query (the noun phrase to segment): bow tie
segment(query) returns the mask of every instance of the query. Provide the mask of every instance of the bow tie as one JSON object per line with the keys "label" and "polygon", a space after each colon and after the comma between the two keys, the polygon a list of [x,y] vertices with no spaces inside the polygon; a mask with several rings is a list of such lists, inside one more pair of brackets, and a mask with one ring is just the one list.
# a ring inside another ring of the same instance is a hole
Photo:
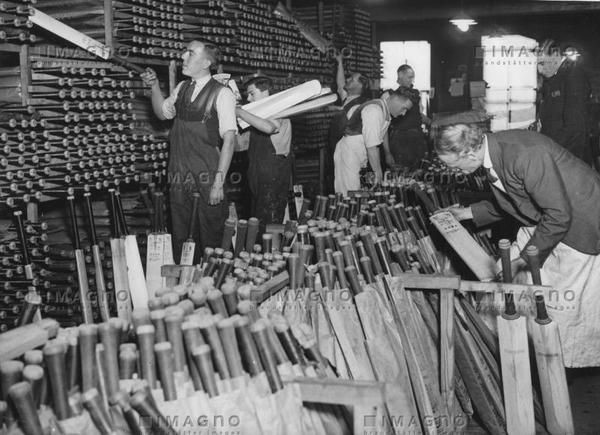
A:
{"label": "bow tie", "polygon": [[491,168],[488,168],[484,167],[484,171],[487,179],[490,184],[493,184],[498,181],[498,178],[491,173]]}

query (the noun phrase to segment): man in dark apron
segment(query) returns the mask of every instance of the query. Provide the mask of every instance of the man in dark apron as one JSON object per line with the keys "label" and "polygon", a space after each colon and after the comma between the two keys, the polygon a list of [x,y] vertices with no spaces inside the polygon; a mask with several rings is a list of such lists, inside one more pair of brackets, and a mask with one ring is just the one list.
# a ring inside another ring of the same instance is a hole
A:
{"label": "man in dark apron", "polygon": [[233,152],[237,127],[235,113],[235,98],[231,90],[211,78],[211,68],[217,64],[218,48],[211,44],[192,40],[182,55],[183,63],[182,74],[190,78],[179,83],[171,95],[165,99],[161,92],[155,72],[150,69],[141,76],[145,83],[151,86],[153,111],[160,120],[175,119],[170,134],[169,169],[169,194],[172,225],[173,255],[175,259],[180,258],[181,247],[187,236],[194,192],[200,193],[197,221],[196,239],[200,248],[196,252],[202,252],[205,247],[220,246],[225,222],[228,216],[228,205],[224,191],[224,184]]}
{"label": "man in dark apron", "polygon": [[[240,142],[248,141],[248,181],[252,196],[251,215],[259,219],[261,232],[264,232],[266,225],[270,223],[282,224],[291,182],[291,124],[289,119],[264,119],[254,115],[238,107],[236,110],[237,116],[251,125],[250,131],[240,137]],[[259,101],[269,96],[272,88],[272,81],[267,77],[261,76],[250,79],[245,85],[249,102]]]}

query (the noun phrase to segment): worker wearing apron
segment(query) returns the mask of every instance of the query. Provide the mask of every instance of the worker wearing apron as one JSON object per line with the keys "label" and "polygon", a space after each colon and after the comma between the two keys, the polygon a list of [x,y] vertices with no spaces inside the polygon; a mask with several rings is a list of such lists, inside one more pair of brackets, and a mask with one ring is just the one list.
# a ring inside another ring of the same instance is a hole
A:
{"label": "worker wearing apron", "polygon": [[560,332],[565,366],[574,368],[600,365],[600,299],[597,292],[600,287],[600,175],[579,159],[551,139],[538,133],[521,130],[506,131],[484,135],[478,127],[460,124],[443,128],[436,143],[436,148],[441,160],[449,166],[470,173],[483,166],[490,180],[496,204],[486,201],[473,204],[468,208],[450,208],[458,220],[472,219],[478,227],[503,219],[502,211],[518,220],[522,224],[511,252],[511,267],[514,278],[527,271],[526,247],[533,245],[539,249],[542,283],[553,288],[544,295],[550,317],[557,323]]}
{"label": "worker wearing apron", "polygon": [[182,244],[186,240],[192,208],[194,192],[200,192],[196,231],[200,253],[206,247],[220,246],[224,228],[224,223],[228,216],[228,205],[224,191],[225,180],[233,152],[235,135],[237,128],[235,116],[235,98],[232,91],[211,78],[210,67],[215,64],[218,53],[216,47],[197,41],[192,41],[183,55],[183,74],[191,78],[178,84],[172,94],[166,99],[162,96],[155,73],[149,69],[143,76],[144,81],[152,86],[152,101],[155,114],[161,119],[175,119],[170,134],[169,169],[169,194],[174,258],[179,258]]}
{"label": "worker wearing apron", "polygon": [[392,91],[386,97],[369,101],[363,104],[356,109],[348,121],[344,135],[338,143],[334,154],[335,172],[335,178],[334,185],[336,193],[341,193],[345,195],[349,192],[361,189],[360,170],[369,163],[375,175],[374,185],[382,182],[383,174],[381,166],[379,146],[382,145],[386,154],[390,154],[387,139],[387,131],[392,117],[402,116],[412,107],[412,103],[407,97]]}
{"label": "worker wearing apron", "polygon": [[[279,224],[283,223],[291,182],[291,174],[292,168],[290,152],[291,148],[291,124],[289,119],[264,119],[256,116],[238,107],[236,111],[237,115],[251,126],[250,131],[241,135],[239,139],[240,143],[248,142],[248,182],[252,196],[251,207],[251,216],[259,218],[259,231],[264,232],[267,224],[274,223]],[[269,96],[272,88],[272,81],[267,77],[262,76],[253,78],[245,84],[249,102],[259,101]]]}

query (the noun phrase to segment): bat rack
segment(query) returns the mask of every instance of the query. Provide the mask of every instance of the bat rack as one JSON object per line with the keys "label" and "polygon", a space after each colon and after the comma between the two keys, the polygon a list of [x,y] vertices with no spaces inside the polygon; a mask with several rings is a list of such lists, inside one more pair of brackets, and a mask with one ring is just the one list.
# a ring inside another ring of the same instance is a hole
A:
{"label": "bat rack", "polygon": [[[440,333],[440,390],[443,402],[448,409],[453,409],[455,393],[454,384],[455,359],[454,354],[454,332],[455,292],[462,294],[473,293],[478,294],[513,293],[516,300],[544,291],[549,291],[551,287],[538,285],[472,281],[463,280],[458,276],[432,275],[423,275],[412,273],[394,273],[393,277],[400,279],[404,288],[409,291],[439,291]],[[373,415],[373,410],[384,405],[386,401],[386,383],[338,379],[325,379],[297,378],[291,381],[299,385],[303,401],[321,403],[354,406],[354,433],[362,433],[364,428],[364,416]],[[285,287],[289,282],[288,272],[284,271],[257,288],[251,295],[252,300],[259,305]],[[167,286],[191,282],[196,266],[164,265],[161,270],[162,276],[167,278]]]}

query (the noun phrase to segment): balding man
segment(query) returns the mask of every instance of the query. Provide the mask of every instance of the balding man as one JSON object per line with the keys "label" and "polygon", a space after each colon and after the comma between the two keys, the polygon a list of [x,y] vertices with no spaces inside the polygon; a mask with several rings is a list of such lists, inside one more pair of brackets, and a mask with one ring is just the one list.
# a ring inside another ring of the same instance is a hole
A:
{"label": "balding man", "polygon": [[443,128],[435,144],[440,158],[448,167],[458,169],[468,174],[483,166],[488,175],[495,201],[478,202],[467,208],[450,208],[458,220],[471,219],[478,226],[486,225],[510,215],[521,223],[511,255],[513,276],[528,268],[527,247],[531,245],[538,247],[543,284],[551,286],[553,290],[545,295],[549,314],[559,327],[566,367],[587,367],[600,365],[600,298],[597,293],[600,286],[600,175],[582,161],[548,137],[535,132],[515,130],[486,134],[474,125],[459,124]]}
{"label": "balding man", "polygon": [[368,101],[359,106],[353,113],[347,123],[344,135],[337,144],[334,156],[335,172],[335,178],[334,185],[336,193],[341,193],[345,195],[350,191],[359,190],[361,186],[360,179],[360,170],[369,163],[375,175],[375,184],[381,183],[383,176],[380,159],[380,145],[389,154],[387,138],[387,131],[392,117],[403,116],[412,106],[411,101],[406,97],[393,91],[384,97]]}
{"label": "balding man", "polygon": [[224,184],[234,150],[234,144],[237,127],[235,110],[236,102],[233,92],[212,78],[211,71],[217,64],[219,51],[217,47],[207,42],[191,41],[182,55],[182,74],[189,78],[178,84],[171,95],[165,99],[161,92],[155,72],[149,68],[142,78],[151,88],[153,111],[160,120],[175,119],[170,134],[169,171],[169,190],[174,257],[179,258],[182,245],[187,237],[188,224],[192,210],[193,192],[200,192],[200,198],[197,218],[200,253],[206,247],[220,246],[225,222],[228,216],[228,206],[224,190]]}

